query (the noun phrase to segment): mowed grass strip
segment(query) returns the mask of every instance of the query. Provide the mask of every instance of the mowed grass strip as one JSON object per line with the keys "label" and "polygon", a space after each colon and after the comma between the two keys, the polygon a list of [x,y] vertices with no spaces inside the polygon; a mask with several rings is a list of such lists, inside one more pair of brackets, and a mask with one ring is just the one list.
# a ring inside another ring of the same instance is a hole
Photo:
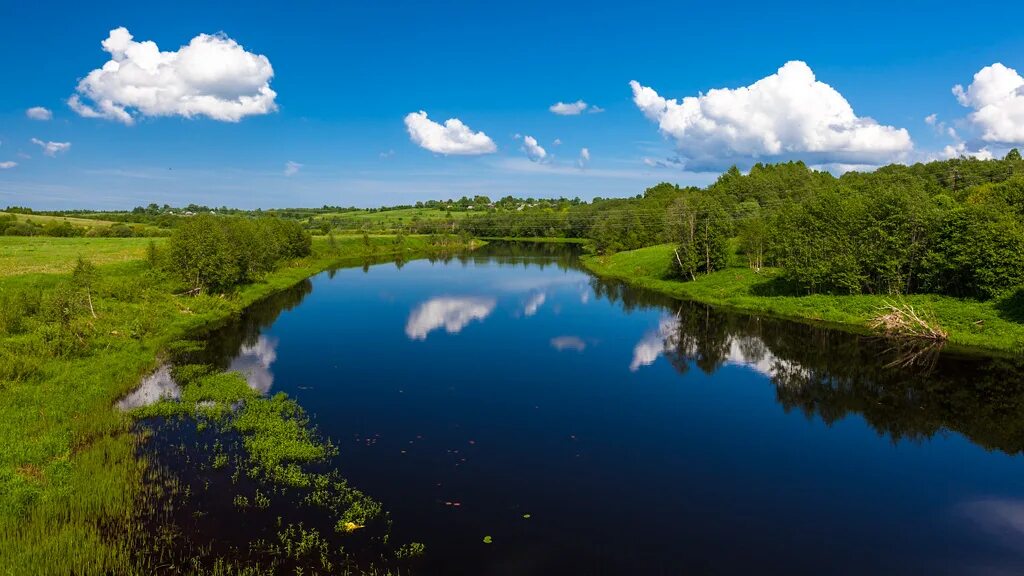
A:
{"label": "mowed grass strip", "polygon": [[315,216],[317,220],[326,219],[357,222],[373,225],[390,224],[410,224],[413,220],[426,221],[442,221],[450,219],[461,219],[476,213],[484,213],[484,211],[449,211],[433,208],[408,208],[404,209],[377,211],[370,211],[366,210],[322,213]]}
{"label": "mowed grass strip", "polygon": [[38,214],[33,214],[11,213],[0,211],[0,216],[9,215],[13,215],[20,221],[26,221],[33,222],[44,225],[54,222],[60,223],[67,222],[75,226],[88,228],[95,227],[109,226],[118,223],[113,221],[98,219],[64,216],[58,216]]}
{"label": "mowed grass strip", "polygon": [[148,245],[151,240],[160,245],[165,238],[65,238],[38,236],[26,237],[0,236],[0,278],[29,274],[67,273],[71,271],[80,256],[97,265],[126,262],[144,259]]}

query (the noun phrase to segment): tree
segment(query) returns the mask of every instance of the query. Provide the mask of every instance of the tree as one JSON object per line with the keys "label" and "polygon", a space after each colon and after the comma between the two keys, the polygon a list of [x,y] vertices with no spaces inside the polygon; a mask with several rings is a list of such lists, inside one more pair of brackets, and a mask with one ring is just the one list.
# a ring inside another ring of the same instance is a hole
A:
{"label": "tree", "polygon": [[935,240],[923,259],[922,283],[925,290],[955,296],[987,299],[999,296],[1024,283],[1024,227],[1015,217],[1000,209],[999,205],[990,203],[959,206],[945,214],[938,227]]}
{"label": "tree", "polygon": [[232,248],[224,228],[215,216],[201,215],[186,219],[176,230],[168,241],[168,257],[169,263],[195,291],[224,289],[233,285],[239,280],[239,271],[232,255]]}
{"label": "tree", "polygon": [[774,211],[769,226],[769,255],[783,270],[784,277],[808,293],[820,292],[853,294],[861,292],[863,278],[854,233],[862,219],[863,209],[860,198],[832,191],[824,191],[801,202],[785,202]]}
{"label": "tree", "polygon": [[674,255],[674,267],[678,274],[684,278],[695,279],[698,272],[708,273],[723,269],[727,265],[729,256],[729,241],[732,231],[732,221],[720,198],[716,195],[709,192],[690,192],[674,202],[669,210],[668,219],[665,227],[670,239],[677,244]]}
{"label": "tree", "polygon": [[747,258],[748,266],[759,273],[765,263],[768,229],[766,221],[759,211],[742,219],[738,225],[740,248]]}
{"label": "tree", "polygon": [[97,278],[98,274],[96,267],[90,262],[79,256],[75,267],[72,272],[71,284],[73,288],[85,297],[85,301],[93,318],[97,318],[91,296],[93,285]]}

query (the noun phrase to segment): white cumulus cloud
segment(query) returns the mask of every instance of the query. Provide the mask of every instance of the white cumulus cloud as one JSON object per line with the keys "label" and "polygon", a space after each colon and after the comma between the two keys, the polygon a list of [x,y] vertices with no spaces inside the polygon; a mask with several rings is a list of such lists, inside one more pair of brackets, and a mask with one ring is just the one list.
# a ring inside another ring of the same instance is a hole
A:
{"label": "white cumulus cloud", "polygon": [[576,102],[566,103],[560,101],[550,106],[549,109],[552,113],[559,115],[578,115],[587,110],[589,105],[584,100],[577,100]]}
{"label": "white cumulus cloud", "polygon": [[591,156],[588,148],[585,147],[581,149],[579,156],[577,160],[577,164],[580,168],[584,168],[589,164]]}
{"label": "white cumulus cloud", "polygon": [[67,104],[83,117],[110,119],[132,124],[137,116],[205,116],[215,120],[236,122],[247,116],[267,114],[276,110],[276,93],[269,87],[274,72],[268,57],[248,52],[234,40],[223,34],[200,34],[176,51],[163,51],[152,41],[137,42],[125,27],[111,30],[102,47],[112,58],[81,80]]}
{"label": "white cumulus cloud", "polygon": [[54,157],[59,153],[67,151],[71,146],[71,142],[65,142],[43,141],[37,138],[31,138],[31,143],[38,145],[42,148],[43,153],[48,156]]}
{"label": "white cumulus cloud", "polygon": [[52,119],[52,111],[44,107],[37,106],[26,109],[26,117],[34,120],[47,121]]}
{"label": "white cumulus cloud", "polygon": [[547,156],[547,152],[543,147],[539,145],[536,139],[528,135],[523,137],[523,149],[530,160],[534,162],[542,162]]}
{"label": "white cumulus cloud", "polygon": [[299,172],[303,165],[299,163],[292,161],[287,161],[285,164],[284,172],[283,172],[285,176],[293,176]]}
{"label": "white cumulus cloud", "polygon": [[938,153],[933,152],[921,155],[921,160],[929,161],[963,157],[973,157],[984,160],[995,158],[993,152],[986,146],[978,146],[980,142],[969,143],[964,140],[953,126],[949,126],[945,121],[940,120],[937,114],[933,113],[925,117],[924,122],[932,127],[936,134],[950,139],[952,143],[946,146]]}
{"label": "white cumulus cloud", "polygon": [[846,99],[830,85],[818,81],[807,63],[791,60],[775,73],[746,87],[713,89],[706,94],[686,97],[681,100],[663,98],[653,89],[631,80],[634,102],[646,117],[658,124],[661,132],[675,140],[682,163],[689,170],[716,170],[734,163],[744,164],[793,158],[803,159],[812,164],[844,163],[863,165],[880,164],[896,160],[911,151],[914,146],[906,129],[882,125],[870,118],[857,116]]}
{"label": "white cumulus cloud", "polygon": [[18,165],[17,162],[11,161],[2,161],[4,162],[0,162],[0,169],[10,169],[15,167]]}
{"label": "white cumulus cloud", "polygon": [[483,132],[474,132],[460,120],[456,118],[447,119],[443,125],[429,119],[425,110],[408,114],[404,120],[407,129],[412,141],[421,147],[433,152],[448,155],[476,155],[492,153],[497,150],[496,144]]}
{"label": "white cumulus cloud", "polygon": [[982,69],[974,75],[973,81],[966,89],[961,85],[954,86],[953,92],[960,104],[973,110],[968,116],[969,123],[979,131],[981,139],[987,142],[1010,144],[1024,143],[1024,78],[1015,70],[1000,63],[995,63]]}

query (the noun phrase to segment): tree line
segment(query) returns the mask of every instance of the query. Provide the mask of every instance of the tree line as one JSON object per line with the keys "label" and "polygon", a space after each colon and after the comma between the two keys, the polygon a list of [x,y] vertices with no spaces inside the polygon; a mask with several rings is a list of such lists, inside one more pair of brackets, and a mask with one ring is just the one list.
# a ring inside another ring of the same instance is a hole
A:
{"label": "tree line", "polygon": [[1024,161],[1015,149],[1002,160],[958,159],[910,166],[890,165],[870,173],[851,172],[836,178],[797,162],[777,165],[757,165],[746,176],[733,168],[705,189],[682,194],[672,203],[667,216],[667,239],[677,244],[675,268],[682,278],[723,269],[737,252],[750,267],[775,266],[794,290],[804,293],[855,294],[896,294],[929,293],[986,299],[997,297],[1024,284]]}
{"label": "tree line", "polygon": [[673,243],[672,266],[678,278],[688,280],[738,264],[759,270],[765,267],[779,268],[781,281],[793,293],[866,294],[932,293],[985,299],[997,297],[1024,284],[1024,161],[1016,149],[1001,159],[985,160],[962,158],[911,165],[889,165],[869,173],[849,172],[839,177],[812,169],[801,162],[755,165],[745,174],[733,167],[704,189],[662,183],[633,198],[604,200],[540,209],[494,210],[462,220],[459,225],[477,235],[522,237],[537,236],[588,238],[599,254],[664,243]]}

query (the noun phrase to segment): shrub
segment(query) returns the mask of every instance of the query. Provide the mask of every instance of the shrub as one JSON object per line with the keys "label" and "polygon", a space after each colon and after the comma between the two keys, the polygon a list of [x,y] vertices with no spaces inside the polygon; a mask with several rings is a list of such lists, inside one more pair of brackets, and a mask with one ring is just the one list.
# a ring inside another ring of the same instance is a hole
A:
{"label": "shrub", "polygon": [[200,215],[185,220],[175,231],[167,242],[167,265],[195,290],[222,291],[241,283],[255,281],[274,269],[281,260],[306,256],[311,253],[312,238],[298,222],[273,218],[244,219]]}
{"label": "shrub", "polygon": [[956,296],[987,299],[998,296],[1024,283],[1024,226],[996,204],[967,204],[947,212],[942,219],[930,248],[923,258],[922,285],[926,290]]}

